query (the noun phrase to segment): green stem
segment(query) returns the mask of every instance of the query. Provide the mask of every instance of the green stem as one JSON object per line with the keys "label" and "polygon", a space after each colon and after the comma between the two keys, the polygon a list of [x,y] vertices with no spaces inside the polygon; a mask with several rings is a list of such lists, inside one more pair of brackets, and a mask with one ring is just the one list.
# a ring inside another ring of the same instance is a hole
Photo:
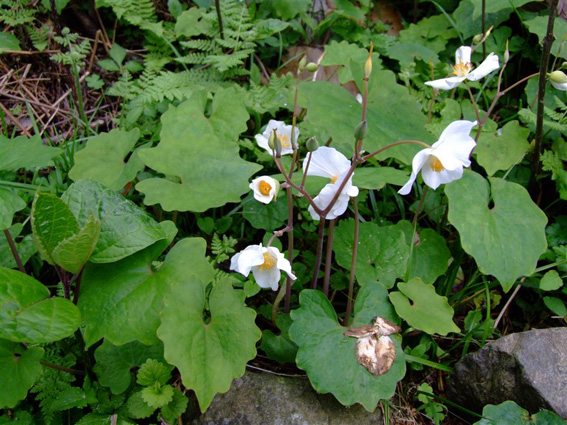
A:
{"label": "green stem", "polygon": [[418,357],[413,356],[411,355],[405,354],[404,356],[407,362],[413,362],[421,364],[443,371],[448,372],[452,372],[452,368],[448,366],[434,362]]}

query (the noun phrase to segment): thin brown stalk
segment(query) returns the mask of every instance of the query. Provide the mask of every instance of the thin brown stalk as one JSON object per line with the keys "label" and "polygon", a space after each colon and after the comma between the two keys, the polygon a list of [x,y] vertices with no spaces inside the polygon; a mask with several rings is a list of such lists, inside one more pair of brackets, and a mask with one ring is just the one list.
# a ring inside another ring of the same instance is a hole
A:
{"label": "thin brown stalk", "polygon": [[336,219],[332,219],[329,224],[327,240],[327,244],[325,264],[324,277],[323,289],[323,293],[328,297],[330,282],[330,278],[332,259],[332,252],[334,236],[334,230],[336,222]]}
{"label": "thin brown stalk", "polygon": [[356,197],[352,198],[354,210],[354,218],[355,222],[353,247],[353,251],[351,264],[351,268],[349,278],[349,285],[346,310],[344,321],[343,324],[346,328],[348,326],[352,312],[354,301],[354,285],[356,266],[358,245],[359,235],[359,213],[357,201]]}
{"label": "thin brown stalk", "polygon": [[316,254],[315,262],[314,267],[314,271],[311,288],[316,290],[317,286],[318,276],[321,264],[323,247],[324,233],[325,222],[326,220],[322,215],[320,218],[318,233],[318,238]]}
{"label": "thin brown stalk", "polygon": [[40,360],[40,364],[53,369],[69,373],[75,375],[85,376],[86,374],[84,371],[65,367],[50,363],[46,361],[42,360]]}
{"label": "thin brown stalk", "polygon": [[16,247],[13,239],[8,229],[5,229],[4,232],[6,238],[11,251],[19,270],[26,275],[26,271],[20,257]]}

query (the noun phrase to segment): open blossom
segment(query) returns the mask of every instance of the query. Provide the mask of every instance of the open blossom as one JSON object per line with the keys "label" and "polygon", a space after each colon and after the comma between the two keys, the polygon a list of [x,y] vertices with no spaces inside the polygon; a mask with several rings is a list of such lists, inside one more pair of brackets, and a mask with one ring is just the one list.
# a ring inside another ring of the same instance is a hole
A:
{"label": "open blossom", "polygon": [[254,194],[254,198],[260,202],[267,204],[273,200],[277,198],[278,191],[280,186],[279,182],[271,177],[267,176],[262,176],[257,178],[253,179],[249,186],[253,190]]}
{"label": "open blossom", "polygon": [[296,276],[292,272],[290,263],[278,249],[274,247],[264,247],[260,244],[258,245],[251,245],[246,248],[232,257],[231,262],[230,269],[242,274],[247,277],[251,270],[258,285],[263,288],[270,288],[275,291],[277,291],[281,275],[280,270],[284,270],[291,279],[295,280]]}
{"label": "open blossom", "polygon": [[453,74],[456,76],[426,82],[425,84],[437,89],[448,90],[457,86],[466,80],[475,81],[479,80],[500,67],[498,56],[491,52],[482,63],[477,68],[473,70],[473,66],[470,60],[472,51],[471,47],[467,46],[462,46],[456,51],[455,58],[455,64],[453,68]]}
{"label": "open blossom", "polygon": [[270,155],[273,155],[273,151],[269,146],[269,139],[275,128],[276,132],[276,136],[281,144],[281,154],[284,155],[293,153],[293,147],[297,146],[297,142],[299,131],[296,126],[294,133],[294,141],[291,140],[292,125],[285,125],[283,121],[270,120],[264,132],[255,136],[255,138],[259,146],[267,150]]}
{"label": "open blossom", "polygon": [[437,142],[433,144],[431,148],[424,149],[417,153],[413,159],[412,164],[412,171],[409,181],[397,192],[403,195],[408,194],[411,190],[413,184],[420,170],[425,184],[434,189],[443,184],[449,183],[462,177],[463,173],[463,167],[468,167],[470,163],[469,157],[476,144],[475,140],[470,135],[470,131],[478,123],[464,120],[452,122],[444,131]]}
{"label": "open blossom", "polygon": [[[318,196],[313,199],[316,205],[321,209],[325,209],[331,202],[338,190],[340,186],[345,179],[351,166],[350,161],[341,153],[334,148],[326,147],[321,147],[312,153],[307,174],[331,179],[331,182],[322,189]],[[354,197],[358,195],[359,191],[358,187],[352,185],[353,172],[349,178],[339,196],[336,202],[326,216],[325,219],[334,219],[341,215],[346,211],[350,197]],[[308,210],[314,220],[319,220],[320,218],[311,205]],[[303,163],[304,173],[307,163],[307,157]]]}

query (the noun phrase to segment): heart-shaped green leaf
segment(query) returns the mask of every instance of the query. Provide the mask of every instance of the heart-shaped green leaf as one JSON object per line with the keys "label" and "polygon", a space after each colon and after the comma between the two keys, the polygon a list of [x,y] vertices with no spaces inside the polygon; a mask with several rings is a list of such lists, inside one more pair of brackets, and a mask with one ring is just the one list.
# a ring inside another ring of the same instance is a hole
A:
{"label": "heart-shaped green leaf", "polygon": [[[381,227],[371,222],[360,223],[359,232],[359,243],[355,273],[360,284],[379,281],[387,287],[392,287],[397,277],[403,277],[406,271],[409,254],[409,249],[403,232],[394,226],[387,226]],[[342,221],[335,231],[333,249],[335,253],[337,263],[346,269],[350,269],[352,260],[354,226],[354,220]]]}
{"label": "heart-shaped green leaf", "polygon": [[207,94],[202,91],[195,91],[190,98],[177,107],[171,107],[162,117],[161,141],[157,147],[140,151],[139,156],[145,164],[159,173],[165,174],[168,178],[149,178],[137,184],[136,189],[145,194],[145,204],[150,205],[158,203],[167,211],[175,210],[201,212],[213,207],[218,207],[230,202],[239,202],[241,195],[249,190],[249,178],[262,167],[240,159],[237,141],[238,135],[246,129],[246,122],[249,116],[239,94],[233,89],[217,90],[212,104],[210,117],[205,116]]}
{"label": "heart-shaped green leaf", "polygon": [[166,299],[161,318],[162,322],[157,334],[164,343],[166,361],[178,367],[185,387],[195,390],[201,411],[207,409],[216,393],[227,391],[233,379],[242,376],[245,371],[246,362],[255,357],[256,353],[255,343],[261,338],[261,333],[254,323],[256,312],[245,306],[243,291],[234,290],[228,281],[219,281],[213,288],[209,296],[207,316],[211,319],[205,319],[206,298],[205,293],[206,282],[194,278],[190,278],[176,284]]}
{"label": "heart-shaped green leaf", "polygon": [[[547,221],[546,215],[534,204],[528,193],[522,186],[497,178],[491,178],[490,183],[477,173],[467,170],[461,179],[446,186],[445,191],[449,200],[449,208],[448,219],[459,231],[463,248],[468,253],[474,257],[481,272],[495,276],[500,282],[505,291],[509,290],[518,277],[531,275],[535,270],[538,258],[547,248],[545,229]],[[494,206],[489,206],[492,198]]]}
{"label": "heart-shaped green leaf", "polygon": [[138,128],[128,131],[116,129],[108,133],[102,133],[88,140],[86,147],[74,155],[74,165],[68,176],[75,181],[90,178],[102,183],[112,190],[119,190],[126,184],[134,179],[136,175],[144,166],[138,157],[138,150],[129,157],[127,164],[124,160],[133,149],[140,135]]}
{"label": "heart-shaped green leaf", "polygon": [[441,335],[445,335],[450,332],[459,332],[459,328],[452,321],[454,311],[448,303],[447,298],[437,294],[433,286],[425,283],[419,278],[413,278],[408,283],[402,282],[398,283],[398,291],[394,291],[389,294],[390,300],[394,306],[398,315],[408,322],[411,326],[417,329],[422,330],[430,334],[436,333]]}
{"label": "heart-shaped green leaf", "polygon": [[276,324],[280,331],[280,335],[276,335],[270,330],[264,330],[262,334],[261,348],[269,358],[277,361],[280,363],[293,363],[295,360],[297,352],[297,345],[289,338],[289,329],[292,323],[293,323],[290,316],[285,314],[278,314],[276,318]]}
{"label": "heart-shaped green leaf", "polygon": [[26,350],[22,345],[4,340],[0,340],[0,375],[2,378],[2,385],[0,385],[0,408],[13,408],[18,402],[26,397],[28,391],[41,373],[42,368],[40,361],[45,351],[39,347],[33,347]]}
{"label": "heart-shaped green leaf", "polygon": [[362,168],[357,168],[353,177],[353,184],[362,189],[371,189],[380,190],[387,184],[392,184],[400,186],[404,185],[408,179],[408,175],[406,172],[390,167],[364,167]]}
{"label": "heart-shaped green leaf", "polygon": [[[361,404],[369,411],[374,411],[379,400],[391,398],[398,382],[405,374],[406,367],[403,352],[397,339],[392,337],[396,348],[396,359],[388,372],[378,377],[369,373],[364,366],[360,365],[355,356],[355,349],[357,338],[346,337],[342,334],[346,329],[339,325],[333,307],[321,291],[314,290],[303,290],[300,295],[300,308],[290,313],[294,322],[291,327],[290,334],[294,342],[298,345],[297,366],[306,371],[313,387],[319,392],[324,393],[331,392],[343,405]],[[359,293],[355,307],[355,316],[352,326],[369,325],[376,315],[392,321],[398,321],[387,298],[387,292],[381,284],[374,282],[364,286]]]}
{"label": "heart-shaped green leaf", "polygon": [[255,228],[271,231],[283,226],[288,217],[288,205],[286,196],[280,196],[275,202],[273,201],[266,205],[254,199],[251,192],[242,202],[243,208],[242,216]]}
{"label": "heart-shaped green leaf", "polygon": [[83,315],[83,325],[82,330],[87,347],[104,337],[113,344],[120,345],[136,340],[148,345],[157,343],[156,331],[160,323],[159,314],[162,310],[164,297],[175,283],[181,283],[194,280],[207,282],[213,279],[213,270],[205,258],[206,242],[200,238],[188,238],[180,241],[170,250],[162,264],[155,264],[154,260],[168,244],[159,243],[116,263],[100,265],[87,265],[83,275],[81,294],[78,305]]}
{"label": "heart-shaped green leaf", "polygon": [[89,260],[96,263],[104,263],[117,261],[149,246],[159,240],[166,238],[163,228],[147,213],[131,201],[109,189],[99,182],[89,179],[77,181],[71,185],[62,197],[77,218],[81,227],[85,226],[90,219],[91,215],[98,219],[101,223],[101,230],[99,239],[95,249]]}
{"label": "heart-shaped green leaf", "polygon": [[0,338],[17,342],[34,343],[43,343],[52,342],[70,336],[80,325],[80,313],[76,306],[71,302],[63,298],[49,298],[49,290],[42,284],[31,277],[18,271],[4,268],[0,268]]}
{"label": "heart-shaped green leaf", "polygon": [[7,229],[11,226],[14,214],[19,211],[26,207],[25,201],[15,194],[9,190],[0,187],[0,230],[4,230]]}
{"label": "heart-shaped green leaf", "polygon": [[486,171],[490,177],[498,170],[507,170],[520,161],[529,149],[528,137],[530,133],[530,129],[520,126],[518,121],[510,121],[497,131],[493,133],[487,133],[483,132],[474,151],[478,162]]}

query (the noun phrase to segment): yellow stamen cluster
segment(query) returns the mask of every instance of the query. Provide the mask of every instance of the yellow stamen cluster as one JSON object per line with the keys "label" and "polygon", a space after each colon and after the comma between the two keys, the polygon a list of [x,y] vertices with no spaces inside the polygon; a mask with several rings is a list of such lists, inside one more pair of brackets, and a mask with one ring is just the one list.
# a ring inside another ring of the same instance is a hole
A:
{"label": "yellow stamen cluster", "polygon": [[268,252],[267,252],[263,254],[264,259],[264,263],[259,266],[258,266],[261,271],[263,271],[266,269],[270,270],[269,269],[273,268],[276,264],[276,258],[275,258]]}
{"label": "yellow stamen cluster", "polygon": [[331,179],[331,183],[333,184],[337,181],[339,176],[337,175],[333,176]]}
{"label": "yellow stamen cluster", "polygon": [[284,135],[277,135],[278,138],[281,143],[282,148],[290,148],[291,146],[291,144],[288,137]]}
{"label": "yellow stamen cluster", "polygon": [[439,159],[433,156],[433,161],[431,161],[430,166],[432,170],[438,173],[443,171],[445,169],[443,165]]}
{"label": "yellow stamen cluster", "polygon": [[261,194],[265,196],[269,196],[272,189],[272,187],[270,184],[263,180],[262,179],[259,183],[259,190]]}
{"label": "yellow stamen cluster", "polygon": [[466,77],[472,69],[472,63],[468,62],[469,63],[464,63],[459,61],[459,63],[455,64],[453,69],[453,73],[455,76],[462,77]]}

